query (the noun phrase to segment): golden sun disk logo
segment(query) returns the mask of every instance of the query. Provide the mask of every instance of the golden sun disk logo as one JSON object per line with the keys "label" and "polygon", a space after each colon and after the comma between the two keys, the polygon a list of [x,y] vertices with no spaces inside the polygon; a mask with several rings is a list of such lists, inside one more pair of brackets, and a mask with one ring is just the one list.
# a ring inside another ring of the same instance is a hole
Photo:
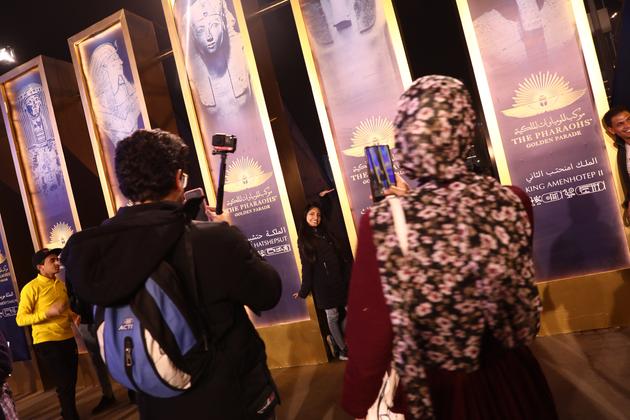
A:
{"label": "golden sun disk logo", "polygon": [[364,147],[378,145],[387,145],[392,149],[395,143],[394,136],[394,128],[392,123],[389,119],[382,117],[375,117],[373,116],[364,120],[353,130],[352,139],[352,146],[342,152],[346,155],[356,157],[364,157]]}
{"label": "golden sun disk logo", "polygon": [[6,257],[3,255],[4,254],[0,252],[0,264],[2,264],[6,261]]}
{"label": "golden sun disk logo", "polygon": [[53,227],[50,232],[49,237],[50,243],[47,247],[64,247],[69,238],[74,232],[72,228],[67,223],[63,222],[57,222]]}
{"label": "golden sun disk logo", "polygon": [[272,174],[271,172],[264,173],[261,166],[256,160],[250,157],[241,157],[234,160],[228,167],[226,173],[225,191],[232,192],[237,192],[256,187],[261,185],[271,178]]}
{"label": "golden sun disk logo", "polygon": [[564,78],[556,73],[552,73],[548,71],[546,73],[540,72],[537,74],[533,74],[523,80],[516,89],[512,107],[502,111],[504,115],[517,118],[525,118],[560,109],[570,105],[582,97],[585,93],[587,89],[574,90]]}

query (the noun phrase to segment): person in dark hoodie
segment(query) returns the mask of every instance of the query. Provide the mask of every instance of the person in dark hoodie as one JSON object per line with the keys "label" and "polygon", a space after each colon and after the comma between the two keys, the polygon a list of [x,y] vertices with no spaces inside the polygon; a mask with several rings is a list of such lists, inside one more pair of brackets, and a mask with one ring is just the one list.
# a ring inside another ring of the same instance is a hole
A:
{"label": "person in dark hoodie", "polygon": [[255,252],[241,231],[224,223],[190,222],[200,203],[190,201],[182,205],[187,179],[185,172],[188,148],[179,137],[161,130],[139,130],[118,144],[115,157],[116,175],[121,191],[134,205],[119,209],[116,215],[98,227],[84,230],[72,236],[65,247],[62,258],[67,271],[67,277],[79,297],[92,304],[106,306],[125,302],[137,291],[162,260],[169,262],[183,283],[182,290],[193,293],[193,278],[186,255],[184,234],[188,235],[193,249],[194,268],[199,286],[199,302],[212,343],[214,354],[197,383],[181,396],[170,398],[156,398],[139,393],[137,399],[141,419],[193,418],[198,419],[274,419],[274,409],[280,398],[266,363],[265,346],[248,317],[244,305],[256,312],[269,310],[278,303],[281,293],[281,283],[278,273]]}

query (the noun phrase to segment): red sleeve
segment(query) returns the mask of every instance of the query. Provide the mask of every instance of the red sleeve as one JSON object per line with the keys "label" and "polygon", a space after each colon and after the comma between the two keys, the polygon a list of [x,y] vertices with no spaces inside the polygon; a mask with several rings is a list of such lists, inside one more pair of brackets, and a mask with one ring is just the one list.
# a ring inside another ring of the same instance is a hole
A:
{"label": "red sleeve", "polygon": [[506,186],[509,188],[520,198],[524,206],[528,216],[530,223],[532,226],[532,230],[533,232],[534,221],[533,214],[533,210],[531,200],[527,194],[520,188],[516,186]]}
{"label": "red sleeve", "polygon": [[360,222],[356,258],[353,268],[349,289],[346,337],[349,359],[346,366],[342,398],[342,406],[348,413],[356,418],[363,418],[376,399],[381,386],[383,377],[391,362],[393,334],[389,313],[382,290],[376,257],[376,249],[373,243],[373,237],[368,214],[364,214]]}

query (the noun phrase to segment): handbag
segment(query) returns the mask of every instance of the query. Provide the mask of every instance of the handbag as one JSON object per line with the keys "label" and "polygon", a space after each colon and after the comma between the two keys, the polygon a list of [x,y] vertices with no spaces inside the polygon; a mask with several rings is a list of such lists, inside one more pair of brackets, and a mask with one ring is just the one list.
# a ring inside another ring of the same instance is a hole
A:
{"label": "handbag", "polygon": [[[387,373],[385,373],[381,387],[377,398],[374,404],[369,409],[365,419],[368,420],[405,420],[405,415],[396,413],[391,410],[394,403],[394,399],[399,381],[399,377],[394,367],[392,365]],[[396,233],[402,253],[406,255],[408,251],[408,229],[402,205],[398,197],[390,197],[386,199],[389,203]]]}

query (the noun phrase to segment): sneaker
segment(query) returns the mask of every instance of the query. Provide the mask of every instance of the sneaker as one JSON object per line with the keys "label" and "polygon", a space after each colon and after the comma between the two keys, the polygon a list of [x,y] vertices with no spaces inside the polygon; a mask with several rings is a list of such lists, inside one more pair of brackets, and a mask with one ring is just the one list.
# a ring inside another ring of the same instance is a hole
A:
{"label": "sneaker", "polygon": [[103,396],[99,403],[94,408],[91,413],[94,415],[98,414],[103,412],[109,408],[115,405],[116,401],[114,397],[109,397]]}
{"label": "sneaker", "polygon": [[348,360],[347,349],[343,350],[341,350],[338,355],[338,359],[344,361]]}
{"label": "sneaker", "polygon": [[331,354],[333,357],[337,357],[338,355],[338,350],[336,345],[331,335],[327,335],[326,338],[327,343],[329,347]]}

